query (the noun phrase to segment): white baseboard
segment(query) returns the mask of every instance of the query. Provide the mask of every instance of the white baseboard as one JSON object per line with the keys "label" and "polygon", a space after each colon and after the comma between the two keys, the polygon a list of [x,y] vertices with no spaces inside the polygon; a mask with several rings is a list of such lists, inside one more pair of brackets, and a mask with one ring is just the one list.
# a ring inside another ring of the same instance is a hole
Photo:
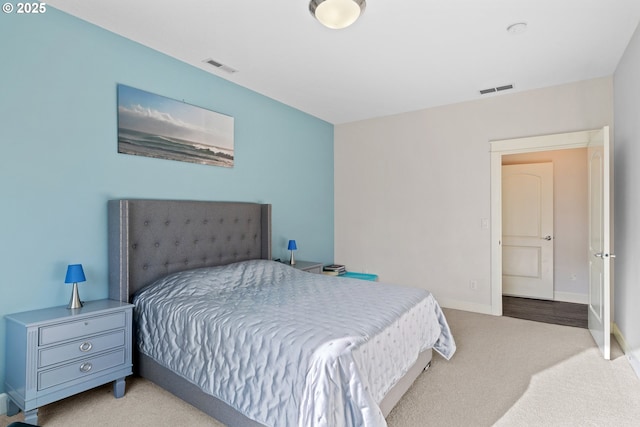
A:
{"label": "white baseboard", "polygon": [[8,397],[6,393],[2,393],[1,395],[0,393],[0,415],[5,415],[7,412],[7,401]]}
{"label": "white baseboard", "polygon": [[627,357],[638,378],[640,378],[640,360],[633,353],[629,353],[628,355],[627,353]]}
{"label": "white baseboard", "polygon": [[618,327],[618,325],[614,322],[612,322],[612,324],[611,331],[620,346],[622,350],[625,354],[629,353],[630,351],[622,334]]}
{"label": "white baseboard", "polygon": [[626,356],[636,375],[640,378],[640,354],[635,354],[639,352],[634,353],[627,343],[622,333],[614,321],[612,324],[612,333]]}
{"label": "white baseboard", "polygon": [[588,294],[583,294],[567,292],[554,292],[554,301],[558,301],[583,304],[588,304]]}
{"label": "white baseboard", "polygon": [[491,315],[492,313],[492,309],[491,305],[487,305],[456,300],[444,298],[437,298],[438,303],[444,308],[448,308],[453,309]]}

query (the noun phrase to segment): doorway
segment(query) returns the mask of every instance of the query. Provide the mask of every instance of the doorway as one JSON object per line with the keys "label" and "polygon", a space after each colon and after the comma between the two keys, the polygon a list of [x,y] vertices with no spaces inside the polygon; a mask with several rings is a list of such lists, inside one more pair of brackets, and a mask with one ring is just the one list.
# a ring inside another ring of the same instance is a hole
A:
{"label": "doorway", "polygon": [[[502,166],[505,159],[515,160],[520,157],[519,161],[523,161],[526,156],[530,162],[534,155],[538,161],[544,158],[544,153],[555,153],[561,150],[584,149],[588,146],[592,131],[583,131],[563,134],[495,141],[491,141],[491,265],[492,315],[503,315],[502,299],[503,293],[502,274],[503,268],[502,249]],[[581,258],[585,256],[588,242],[580,242],[582,250]],[[575,281],[579,281],[578,273],[568,272],[569,281],[575,278],[572,274],[576,274]],[[555,236],[560,232],[560,228],[556,227]],[[586,301],[573,301],[569,302],[582,303]],[[587,210],[586,205],[583,211],[586,215]],[[558,244],[558,238],[553,243]],[[554,299],[558,296],[554,292]],[[566,273],[562,273],[566,278]]]}

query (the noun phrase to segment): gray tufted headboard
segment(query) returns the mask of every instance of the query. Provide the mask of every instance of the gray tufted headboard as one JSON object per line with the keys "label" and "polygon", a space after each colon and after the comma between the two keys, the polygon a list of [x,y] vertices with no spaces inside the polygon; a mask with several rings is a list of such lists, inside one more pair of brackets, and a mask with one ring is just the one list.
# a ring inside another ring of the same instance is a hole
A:
{"label": "gray tufted headboard", "polygon": [[234,262],[253,259],[271,259],[271,205],[258,203],[127,199],[108,201],[109,277],[109,298],[127,302],[136,291],[167,274],[188,269],[228,264]]}

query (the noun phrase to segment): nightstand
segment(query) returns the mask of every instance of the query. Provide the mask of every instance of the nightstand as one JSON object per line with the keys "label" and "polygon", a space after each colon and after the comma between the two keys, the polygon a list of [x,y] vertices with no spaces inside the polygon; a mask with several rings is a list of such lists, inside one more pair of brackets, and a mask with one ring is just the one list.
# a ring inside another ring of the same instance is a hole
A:
{"label": "nightstand", "polygon": [[115,398],[123,397],[125,390],[125,377],[132,374],[132,305],[113,300],[99,300],[84,303],[83,308],[72,310],[63,306],[6,315],[6,355],[5,390],[9,398],[7,402],[7,415],[11,416],[23,409],[26,423],[37,424],[37,413],[39,407],[109,382],[114,380],[113,391]]}
{"label": "nightstand", "polygon": [[291,266],[297,269],[302,270],[307,272],[319,274],[322,273],[323,264],[322,263],[306,261],[302,261],[296,260],[296,263]]}

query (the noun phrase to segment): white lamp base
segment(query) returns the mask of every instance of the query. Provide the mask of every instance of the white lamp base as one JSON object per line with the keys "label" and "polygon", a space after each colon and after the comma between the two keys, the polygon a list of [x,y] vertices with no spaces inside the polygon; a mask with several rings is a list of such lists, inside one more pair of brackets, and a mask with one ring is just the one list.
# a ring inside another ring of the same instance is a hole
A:
{"label": "white lamp base", "polygon": [[67,308],[70,309],[77,309],[82,308],[83,304],[79,296],[77,283],[73,283],[73,289],[71,298],[69,304]]}
{"label": "white lamp base", "polygon": [[290,265],[295,265],[294,252],[292,249],[290,252],[291,253],[290,258]]}

